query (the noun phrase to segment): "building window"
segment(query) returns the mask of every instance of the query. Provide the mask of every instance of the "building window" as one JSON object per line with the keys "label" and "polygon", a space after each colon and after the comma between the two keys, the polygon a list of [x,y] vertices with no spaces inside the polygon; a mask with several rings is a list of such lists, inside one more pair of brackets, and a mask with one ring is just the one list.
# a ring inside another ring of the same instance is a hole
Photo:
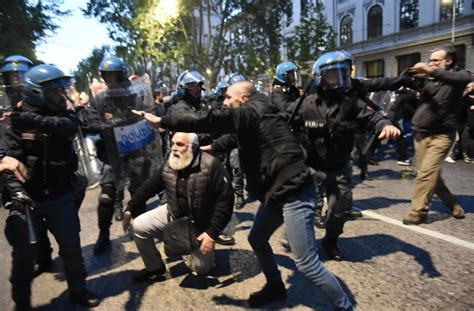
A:
{"label": "building window", "polygon": [[456,12],[456,16],[462,15],[464,10],[464,0],[453,0],[449,1],[441,1],[440,6],[440,21],[447,20],[451,20],[453,15],[453,1],[455,1]]}
{"label": "building window", "polygon": [[421,57],[420,53],[411,53],[413,54],[409,54],[397,56],[398,68],[398,75],[400,75],[402,71],[410,67],[421,61]]}
{"label": "building window", "polygon": [[380,60],[376,60],[368,62],[365,63],[366,67],[366,77],[369,78],[375,78],[384,77],[384,61],[385,60],[381,59]]}
{"label": "building window", "polygon": [[375,5],[368,11],[367,18],[368,31],[367,34],[368,39],[370,39],[378,37],[382,35],[383,15],[383,10],[381,6],[379,5]]}
{"label": "building window", "polygon": [[340,45],[352,44],[353,40],[353,29],[352,31],[353,20],[351,16],[347,15],[342,18],[340,25]]}
{"label": "building window", "polygon": [[466,61],[466,45],[462,44],[458,45],[455,45],[455,47],[457,54],[457,67],[464,69],[465,69]]}
{"label": "building window", "polygon": [[401,0],[400,3],[400,30],[407,30],[413,28],[418,27],[419,5],[418,0]]}

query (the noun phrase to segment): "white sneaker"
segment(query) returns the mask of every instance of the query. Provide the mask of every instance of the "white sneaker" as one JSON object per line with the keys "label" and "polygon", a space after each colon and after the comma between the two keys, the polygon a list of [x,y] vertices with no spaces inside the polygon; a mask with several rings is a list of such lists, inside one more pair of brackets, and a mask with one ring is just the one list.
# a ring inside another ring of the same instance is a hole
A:
{"label": "white sneaker", "polygon": [[455,163],[456,162],[451,156],[447,156],[444,161],[448,163]]}

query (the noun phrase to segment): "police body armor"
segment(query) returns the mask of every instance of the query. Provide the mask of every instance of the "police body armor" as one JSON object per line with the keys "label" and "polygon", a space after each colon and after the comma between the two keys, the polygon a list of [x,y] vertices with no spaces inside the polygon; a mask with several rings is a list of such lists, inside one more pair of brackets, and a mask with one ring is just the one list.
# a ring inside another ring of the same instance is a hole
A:
{"label": "police body armor", "polygon": [[353,142],[354,132],[357,127],[358,104],[359,98],[348,96],[341,98],[339,102],[334,102],[328,106],[328,100],[318,96],[317,94],[312,94],[307,97],[303,106],[304,125],[308,140],[304,144],[309,153],[308,158],[309,165],[315,168],[328,169],[338,167],[348,161],[353,147]]}

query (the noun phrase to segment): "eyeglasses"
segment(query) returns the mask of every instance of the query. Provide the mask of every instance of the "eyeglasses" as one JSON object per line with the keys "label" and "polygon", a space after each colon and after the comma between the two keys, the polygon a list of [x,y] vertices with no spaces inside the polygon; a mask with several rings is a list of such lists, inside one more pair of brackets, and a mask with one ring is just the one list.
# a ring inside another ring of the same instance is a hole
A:
{"label": "eyeglasses", "polygon": [[437,63],[443,60],[447,60],[445,59],[431,59],[427,62],[430,63]]}

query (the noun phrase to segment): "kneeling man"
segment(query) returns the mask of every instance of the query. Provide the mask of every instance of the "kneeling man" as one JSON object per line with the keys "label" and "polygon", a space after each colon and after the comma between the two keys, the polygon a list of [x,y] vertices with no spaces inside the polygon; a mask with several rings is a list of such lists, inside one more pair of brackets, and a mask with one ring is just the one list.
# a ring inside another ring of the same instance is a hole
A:
{"label": "kneeling man", "polygon": [[200,248],[195,250],[190,254],[192,269],[199,274],[206,274],[214,267],[214,258],[215,240],[230,220],[234,202],[234,195],[228,174],[220,161],[212,156],[200,151],[197,134],[177,132],[172,136],[170,158],[138,189],[129,202],[123,220],[124,231],[128,228],[134,208],[143,204],[150,198],[165,190],[167,198],[167,204],[142,214],[133,220],[131,228],[133,237],[146,268],[132,275],[134,281],[144,281],[162,275],[166,272],[166,267],[154,242],[154,238],[161,238],[163,229],[167,223],[175,219],[188,216],[190,212],[195,225],[201,234],[196,238],[200,243]]}

